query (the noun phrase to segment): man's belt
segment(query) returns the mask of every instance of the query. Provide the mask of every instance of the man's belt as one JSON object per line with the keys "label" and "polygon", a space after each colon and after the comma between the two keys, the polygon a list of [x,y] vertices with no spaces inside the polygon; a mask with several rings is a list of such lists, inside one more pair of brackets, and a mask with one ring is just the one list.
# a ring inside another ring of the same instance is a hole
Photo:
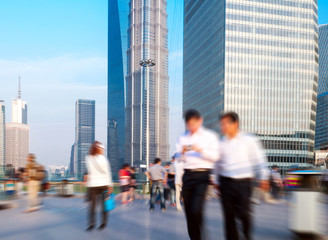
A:
{"label": "man's belt", "polygon": [[184,169],[185,172],[207,172],[211,171],[211,169],[201,168],[197,168],[195,169]]}
{"label": "man's belt", "polygon": [[226,180],[239,182],[240,180],[240,182],[243,181],[248,181],[253,179],[251,178],[234,178],[222,176],[220,176],[220,178]]}

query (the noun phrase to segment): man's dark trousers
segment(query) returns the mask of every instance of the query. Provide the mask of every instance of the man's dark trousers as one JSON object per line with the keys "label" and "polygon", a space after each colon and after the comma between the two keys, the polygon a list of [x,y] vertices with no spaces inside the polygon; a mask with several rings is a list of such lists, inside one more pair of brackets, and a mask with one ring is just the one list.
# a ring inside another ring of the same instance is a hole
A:
{"label": "man's dark trousers", "polygon": [[244,237],[243,239],[250,240],[252,239],[251,232],[252,227],[251,206],[251,202],[250,200],[252,192],[252,183],[251,179],[235,179],[223,177],[219,177],[221,198],[223,210],[225,221],[225,235],[227,240],[240,240],[237,229],[236,224],[237,217],[241,220],[242,224]]}
{"label": "man's dark trousers", "polygon": [[185,168],[185,172],[183,176],[183,180],[182,195],[184,200],[184,204],[187,222],[188,232],[189,236],[191,240],[199,240],[203,239],[204,235],[203,226],[203,210],[205,198],[206,191],[208,187],[209,181],[210,170],[203,171],[187,170]]}

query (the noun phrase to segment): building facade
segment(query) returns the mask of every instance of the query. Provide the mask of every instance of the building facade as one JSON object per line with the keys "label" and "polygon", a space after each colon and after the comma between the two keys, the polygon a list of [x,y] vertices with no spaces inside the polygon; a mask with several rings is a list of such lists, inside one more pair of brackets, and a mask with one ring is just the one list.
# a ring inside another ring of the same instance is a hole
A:
{"label": "building facade", "polygon": [[29,153],[29,133],[30,129],[27,123],[27,103],[21,99],[21,94],[20,77],[19,79],[18,95],[16,99],[12,99],[12,119],[11,123],[6,123],[6,160],[5,164],[6,166],[10,165],[16,169],[20,167],[25,167],[26,163],[27,154]]}
{"label": "building facade", "polygon": [[0,100],[0,176],[2,176],[5,163],[5,159],[6,155],[5,156],[6,150],[6,127],[5,125],[6,121],[6,117],[5,104],[3,100]]}
{"label": "building facade", "polygon": [[21,167],[25,167],[26,163],[26,159],[29,152],[29,131],[30,129],[28,125],[19,123],[7,123],[6,126],[6,160],[5,164],[6,166],[10,165],[17,169],[17,168]]}
{"label": "building facade", "polygon": [[73,144],[71,148],[70,162],[69,165],[69,172],[70,176],[74,176],[74,163],[75,157],[74,159],[75,155],[74,157],[75,153],[75,144]]}
{"label": "building facade", "polygon": [[318,9],[316,0],[251,0],[247,1],[233,0],[217,0],[204,1],[185,0],[184,50],[183,109],[196,108],[204,115],[204,126],[217,130],[218,114],[227,111],[236,111],[240,116],[240,124],[243,131],[253,133],[260,137],[267,153],[269,164],[278,166],[282,169],[286,169],[292,165],[306,166],[313,163],[318,79]]}
{"label": "building facade", "polygon": [[328,115],[328,23],[319,27],[319,78],[318,95],[317,116],[316,125],[315,148],[323,150],[323,149],[328,150],[328,121],[327,123]]}
{"label": "building facade", "polygon": [[81,179],[86,172],[86,168],[85,157],[88,155],[90,146],[95,140],[95,100],[90,100],[78,99],[76,102],[76,119],[75,134],[74,161],[75,159],[74,166],[74,173],[77,178]]}
{"label": "building facade", "polygon": [[[149,167],[149,162],[152,162],[155,157],[159,157],[164,161],[168,161],[169,144],[168,143],[168,119],[169,115],[168,100],[168,40],[167,17],[167,1],[163,0],[130,0],[128,39],[127,64],[126,91],[126,154],[125,158],[127,162],[143,171]],[[154,66],[140,65],[142,60],[144,60]]]}
{"label": "building facade", "polygon": [[114,179],[119,179],[117,174],[121,166],[124,162],[125,132],[125,89],[124,84],[126,73],[127,59],[126,61],[127,41],[128,20],[129,8],[129,0],[109,0],[108,29],[108,107],[107,130],[107,156],[111,165],[112,175]]}
{"label": "building facade", "polygon": [[16,123],[27,124],[27,103],[21,99],[21,86],[20,77],[19,79],[18,95],[17,99],[13,99],[12,102],[12,122]]}

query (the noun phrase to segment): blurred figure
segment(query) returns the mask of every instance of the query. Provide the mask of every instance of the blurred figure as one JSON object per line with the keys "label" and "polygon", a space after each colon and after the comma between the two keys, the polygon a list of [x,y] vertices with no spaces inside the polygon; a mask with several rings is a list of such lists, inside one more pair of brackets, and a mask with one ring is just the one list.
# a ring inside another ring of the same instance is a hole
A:
{"label": "blurred figure", "polygon": [[17,192],[17,196],[21,196],[22,195],[22,191],[24,184],[24,179],[25,181],[24,174],[25,169],[23,168],[19,168],[17,172],[15,173],[15,177],[17,180],[16,184],[17,184],[16,190]]}
{"label": "blurred figure", "polygon": [[151,167],[149,169],[145,174],[152,183],[151,191],[150,208],[150,212],[154,211],[155,199],[157,195],[157,192],[159,192],[160,196],[161,208],[162,212],[166,212],[164,193],[164,184],[166,184],[167,178],[167,173],[165,169],[161,165],[161,159],[157,157],[154,161],[154,165]]}
{"label": "blurred figure", "polygon": [[[184,173],[183,162],[181,161],[176,161],[175,159],[174,163],[175,173],[175,182],[176,204],[177,209],[180,213],[182,211],[181,204],[181,199],[182,183],[182,178]],[[176,157],[176,155],[174,155],[174,160]]]}
{"label": "blurred figure", "polygon": [[282,190],[284,185],[282,180],[281,175],[280,175],[278,166],[274,165],[270,173],[270,183],[271,187],[272,195],[275,200],[278,200],[280,197],[281,190]]}
{"label": "blurred figure", "polygon": [[101,230],[105,228],[107,224],[107,217],[108,213],[104,210],[105,191],[112,192],[112,180],[111,171],[108,159],[104,155],[104,151],[105,147],[100,142],[96,141],[90,146],[89,155],[86,156],[85,160],[87,168],[87,174],[85,178],[86,179],[89,192],[90,203],[89,214],[89,224],[86,230],[87,232],[93,229],[95,225],[95,211],[97,199],[99,197],[101,198],[102,214],[102,222],[98,229]]}
{"label": "blurred figure", "polygon": [[217,183],[217,188],[221,196],[225,222],[225,235],[227,240],[236,240],[240,239],[236,225],[237,218],[239,218],[243,227],[243,239],[249,240],[253,238],[251,231],[252,227],[251,206],[252,179],[256,176],[261,180],[261,187],[266,190],[268,189],[268,171],[265,154],[256,138],[245,134],[239,131],[239,118],[237,114],[233,112],[229,112],[220,116],[220,123],[221,131],[224,137],[221,143],[221,153],[220,160],[217,165],[216,172],[218,174]]}
{"label": "blurred figure", "polygon": [[42,197],[46,197],[47,191],[50,187],[50,185],[48,181],[48,175],[47,171],[43,168],[44,177],[41,183],[41,187]]}
{"label": "blurred figure", "polygon": [[323,181],[324,193],[328,194],[328,162],[326,162],[326,168],[323,173]]}
{"label": "blurred figure", "polygon": [[45,176],[44,175],[43,171],[43,167],[36,162],[35,159],[35,155],[30,153],[27,157],[27,164],[25,168],[26,170],[25,174],[28,182],[28,196],[29,206],[27,210],[25,211],[26,213],[38,210],[40,207],[39,198],[38,193],[39,195],[40,186],[41,182]]}
{"label": "blurred figure", "polygon": [[122,197],[121,202],[123,205],[127,205],[128,203],[128,199],[130,190],[130,186],[131,174],[129,170],[129,164],[126,163],[122,165],[122,167],[119,172],[119,178],[121,190],[121,193]]}
{"label": "blurred figure", "polygon": [[129,181],[131,181],[130,186],[130,194],[129,192],[130,201],[134,201],[136,197],[136,193],[135,190],[137,186],[137,182],[136,177],[135,169],[134,167],[130,167],[129,171],[130,171],[131,180]]}
{"label": "blurred figure", "polygon": [[182,193],[187,221],[188,233],[191,240],[197,240],[204,239],[203,218],[203,208],[205,199],[205,195],[210,181],[210,171],[214,168],[214,164],[219,158],[219,144],[217,135],[209,130],[206,129],[202,126],[203,120],[200,113],[196,110],[188,110],[185,114],[184,118],[187,130],[178,140],[176,146],[177,160],[183,162],[184,170],[184,174],[182,180],[183,184],[182,189]]}
{"label": "blurred figure", "polygon": [[175,182],[175,160],[173,157],[169,166],[168,173],[168,178],[167,185],[169,186],[170,192],[169,197],[170,195],[170,203],[172,207],[175,207],[176,205]]}

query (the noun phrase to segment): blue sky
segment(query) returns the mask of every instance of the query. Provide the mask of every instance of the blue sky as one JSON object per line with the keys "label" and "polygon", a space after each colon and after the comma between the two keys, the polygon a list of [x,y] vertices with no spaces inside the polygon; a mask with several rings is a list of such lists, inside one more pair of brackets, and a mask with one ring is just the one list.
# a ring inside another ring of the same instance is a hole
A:
{"label": "blue sky", "polygon": [[[12,98],[16,97],[18,76],[22,77],[23,99],[28,102],[30,131],[30,150],[38,156],[40,162],[46,165],[55,164],[68,164],[70,153],[70,148],[74,141],[74,104],[77,98],[87,98],[96,100],[96,139],[106,143],[106,128],[107,70],[107,0],[2,0],[0,6],[0,99],[5,100],[7,111],[7,122],[11,121],[10,111]],[[168,0],[169,51],[170,97],[170,144],[174,145],[175,138],[183,129],[181,106],[182,102],[182,78],[183,0]],[[328,23],[328,0],[318,0],[319,6],[319,24]]]}

